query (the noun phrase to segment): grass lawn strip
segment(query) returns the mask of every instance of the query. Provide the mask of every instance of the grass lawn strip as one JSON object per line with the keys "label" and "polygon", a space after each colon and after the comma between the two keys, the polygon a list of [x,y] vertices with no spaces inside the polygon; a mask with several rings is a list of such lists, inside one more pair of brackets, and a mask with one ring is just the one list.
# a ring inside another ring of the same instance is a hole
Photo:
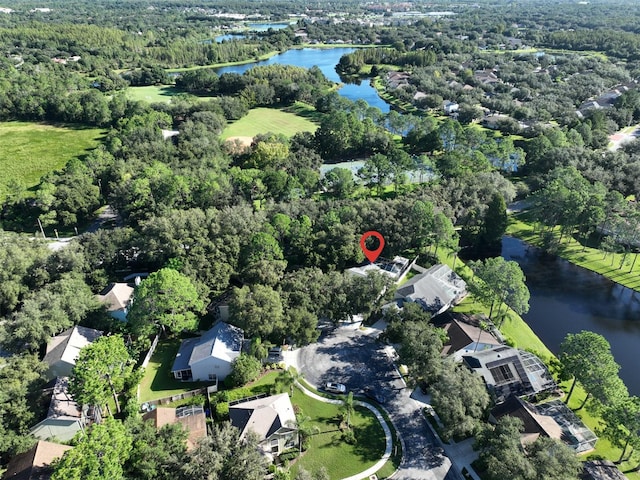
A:
{"label": "grass lawn strip", "polygon": [[27,122],[0,122],[0,182],[0,201],[4,201],[7,190],[7,185],[12,181],[16,181],[29,188],[38,184],[42,176],[52,171],[61,169],[73,158],[86,153],[97,146],[104,132],[100,129]]}
{"label": "grass lawn strip", "polygon": [[[619,268],[623,257],[622,253],[610,253],[606,254],[601,250],[584,245],[577,241],[571,236],[565,235],[557,250],[556,255],[574,264],[602,275],[614,282],[640,292],[640,261],[636,262],[631,270],[631,266],[635,254],[631,253],[627,255],[626,264]],[[540,236],[534,232],[534,227],[529,215],[525,213],[510,216],[507,234],[511,235],[537,247],[542,247],[542,242]],[[559,237],[559,227],[553,230]]]}
{"label": "grass lawn strip", "polygon": [[[509,308],[507,316],[500,329],[503,334],[514,342],[518,348],[535,352],[545,363],[549,364],[549,359],[556,357],[535,334],[524,320]],[[576,411],[587,394],[578,382],[568,405],[596,435],[602,430],[603,422],[599,417],[592,416],[586,409]],[[580,457],[584,460],[591,458],[605,458],[612,461],[617,461],[620,456],[621,449],[612,445],[607,439],[599,437],[594,450]],[[634,452],[628,460],[619,465],[620,470],[631,480],[640,480],[640,472],[632,471],[640,462],[640,456]],[[454,311],[477,313],[481,312],[488,315],[489,309],[469,296],[459,305],[455,307]],[[457,259],[455,271],[465,278],[469,278],[471,274],[470,268]],[[440,250],[438,254],[439,260],[453,268],[453,256],[451,252]],[[559,385],[567,393],[571,382],[564,382]]]}
{"label": "grass lawn strip", "polygon": [[226,139],[233,137],[253,137],[259,134],[265,134],[271,132],[276,134],[280,134],[290,137],[301,131],[314,132],[317,128],[316,124],[304,117],[281,109],[265,108],[256,108],[249,111],[247,115],[227,126],[220,137]]}

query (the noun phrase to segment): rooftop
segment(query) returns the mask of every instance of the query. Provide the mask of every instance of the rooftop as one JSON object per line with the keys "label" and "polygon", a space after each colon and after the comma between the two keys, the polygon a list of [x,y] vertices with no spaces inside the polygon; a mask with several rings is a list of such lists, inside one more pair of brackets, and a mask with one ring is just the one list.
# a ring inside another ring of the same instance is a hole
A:
{"label": "rooftop", "polygon": [[9,462],[7,469],[3,478],[9,480],[48,480],[52,472],[49,466],[54,460],[63,456],[64,452],[73,448],[71,446],[63,445],[41,440],[28,451],[18,455]]}
{"label": "rooftop", "polygon": [[276,395],[245,401],[241,401],[229,407],[229,414],[232,424],[241,430],[241,438],[245,436],[248,431],[252,431],[258,435],[260,440],[264,440],[283,427],[294,428],[296,420],[292,404],[287,393]]}
{"label": "rooftop", "polygon": [[199,337],[184,340],[181,345],[178,353],[173,364],[172,371],[188,370],[190,366],[209,357],[216,357],[231,362],[235,357],[230,355],[231,352],[238,352],[242,349],[243,335],[242,330],[224,322],[218,322],[209,330]]}
{"label": "rooftop", "polygon": [[52,338],[48,343],[46,354],[43,361],[49,365],[52,365],[58,361],[62,361],[69,364],[74,364],[81,349],[93,342],[102,335],[101,331],[79,326],[75,326]]}

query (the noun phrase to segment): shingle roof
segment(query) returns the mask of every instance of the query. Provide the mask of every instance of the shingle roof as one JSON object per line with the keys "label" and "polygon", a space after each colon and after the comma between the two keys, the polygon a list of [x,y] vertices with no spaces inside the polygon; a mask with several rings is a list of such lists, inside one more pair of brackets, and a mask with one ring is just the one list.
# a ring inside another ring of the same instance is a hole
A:
{"label": "shingle roof", "polygon": [[229,407],[229,414],[232,425],[236,426],[241,432],[241,438],[245,437],[248,431],[253,431],[258,435],[260,440],[266,439],[282,427],[286,427],[295,424],[295,414],[290,400],[287,393],[280,394],[238,403]]}
{"label": "shingle roof", "polygon": [[126,283],[112,283],[97,296],[99,301],[103,303],[107,306],[107,310],[110,311],[124,310],[128,305],[135,289]]}
{"label": "shingle roof", "polygon": [[74,364],[81,349],[93,342],[102,335],[102,331],[80,326],[75,326],[54,337],[48,342],[46,354],[43,361],[50,366],[60,361],[63,361],[70,364]]}
{"label": "shingle roof", "polygon": [[53,460],[61,457],[68,450],[73,448],[70,446],[39,440],[35,446],[28,451],[14,457],[9,463],[2,479],[9,480],[48,480],[52,472],[49,466]]}
{"label": "shingle roof", "polygon": [[537,412],[534,407],[527,402],[512,395],[504,402],[495,406],[491,411],[492,416],[497,420],[507,415],[513,417],[519,418],[523,423],[524,427],[522,434],[534,440],[540,434],[559,440],[562,438],[562,429],[554,419],[548,416],[542,415]]}
{"label": "shingle roof", "polygon": [[447,265],[435,265],[423,273],[415,276],[396,290],[396,298],[405,298],[419,303],[426,309],[430,311],[437,312],[441,310],[444,306],[449,304],[466,291],[466,283],[454,272]]}
{"label": "shingle roof", "polygon": [[231,355],[232,352],[238,352],[242,349],[243,334],[242,330],[224,322],[218,322],[216,325],[199,337],[184,340],[181,345],[172,367],[172,372],[189,369],[193,365],[211,356],[231,362],[236,357]]}

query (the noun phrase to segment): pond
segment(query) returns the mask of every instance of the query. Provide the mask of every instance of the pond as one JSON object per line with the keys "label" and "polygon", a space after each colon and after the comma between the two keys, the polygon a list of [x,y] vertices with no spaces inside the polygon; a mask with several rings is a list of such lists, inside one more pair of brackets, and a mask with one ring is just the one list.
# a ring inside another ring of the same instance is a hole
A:
{"label": "pond", "polygon": [[[217,43],[221,43],[224,41],[229,41],[242,39],[247,37],[246,36],[242,34],[222,34],[222,35],[215,36],[213,40]],[[213,43],[211,42],[213,41],[209,40],[205,42],[202,43]]]}
{"label": "pond", "polygon": [[248,23],[247,26],[248,30],[264,32],[262,31],[268,31],[269,29],[278,30],[286,28],[291,24],[288,23]]}
{"label": "pond", "polygon": [[566,333],[577,333],[583,330],[589,330],[603,335],[610,343],[615,360],[621,365],[620,375],[632,395],[640,395],[640,372],[636,353],[640,340],[640,294],[619,285],[600,275],[574,265],[560,258],[547,255],[538,249],[514,238],[503,237],[502,255],[505,259],[517,261],[524,272],[531,295],[529,312],[522,316],[544,343],[556,354]]}
{"label": "pond", "polygon": [[[309,68],[317,66],[329,80],[340,84],[341,80],[335,68],[342,55],[354,52],[354,48],[338,47],[339,48],[322,49],[306,48],[289,50],[283,53],[273,56],[266,60],[240,65],[230,66],[213,69],[220,75],[224,73],[243,73],[257,65],[283,64]],[[340,95],[353,101],[363,99],[372,106],[378,108],[384,113],[389,113],[390,107],[386,102],[380,98],[375,89],[367,79],[358,84],[346,84],[339,91]]]}
{"label": "pond", "polygon": [[[363,182],[357,175],[358,170],[364,166],[365,162],[364,160],[353,160],[349,161],[336,163],[325,163],[321,165],[320,170],[321,176],[323,176],[329,171],[335,168],[343,168],[351,171],[354,178],[357,182]],[[407,179],[408,183],[421,183],[433,179],[433,172],[425,169],[406,170]]]}

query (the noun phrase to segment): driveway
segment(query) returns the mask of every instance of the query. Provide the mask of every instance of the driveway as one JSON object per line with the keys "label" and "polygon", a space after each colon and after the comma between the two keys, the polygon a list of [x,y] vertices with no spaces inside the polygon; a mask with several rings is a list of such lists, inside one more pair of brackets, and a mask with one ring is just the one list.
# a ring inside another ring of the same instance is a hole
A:
{"label": "driveway", "polygon": [[392,359],[393,352],[391,348],[375,340],[377,330],[363,331],[353,327],[342,327],[330,331],[321,336],[317,343],[300,349],[295,360],[298,368],[308,382],[319,387],[328,381],[333,381],[345,384],[349,390],[357,394],[366,386],[373,386],[384,391],[389,399],[384,405],[403,443],[403,462],[393,478],[400,480],[458,480],[462,477],[452,467],[449,458],[444,455],[443,450],[434,436],[420,411],[420,405],[410,397],[411,393],[395,368]]}

